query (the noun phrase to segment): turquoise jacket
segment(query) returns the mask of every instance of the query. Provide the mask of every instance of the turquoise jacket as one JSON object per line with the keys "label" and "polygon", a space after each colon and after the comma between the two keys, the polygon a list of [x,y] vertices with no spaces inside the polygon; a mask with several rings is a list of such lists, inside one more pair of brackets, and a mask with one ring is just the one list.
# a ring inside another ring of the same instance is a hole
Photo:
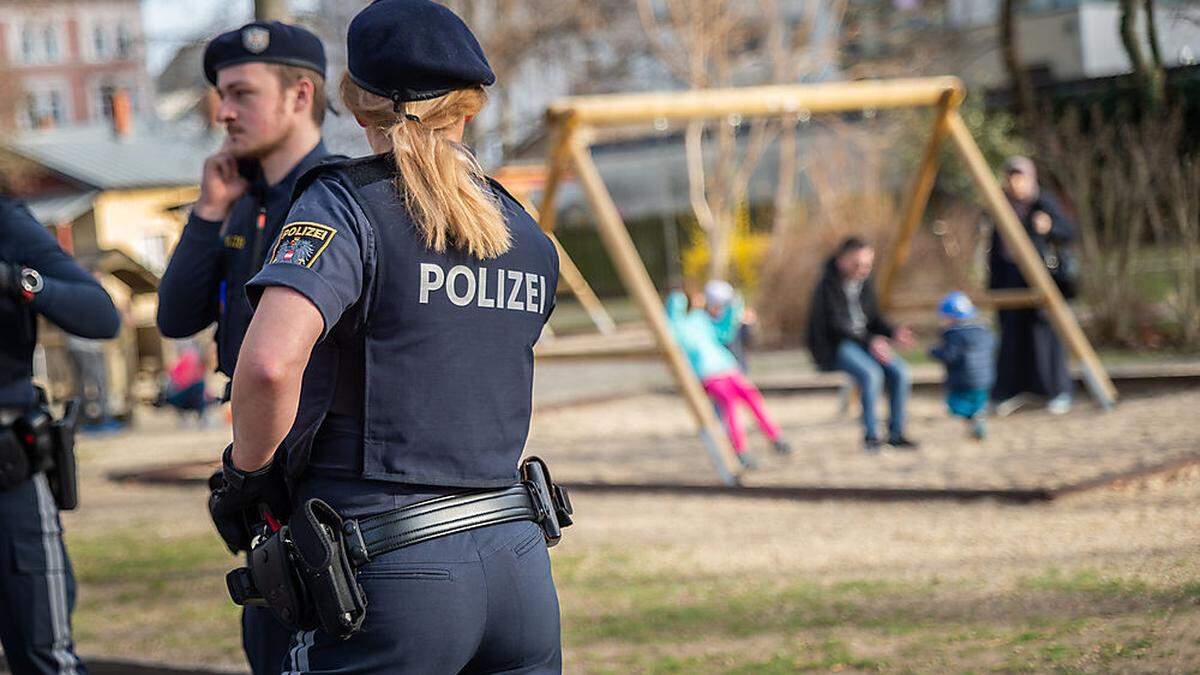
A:
{"label": "turquoise jacket", "polygon": [[730,345],[736,341],[741,330],[744,313],[744,300],[740,294],[735,294],[733,300],[727,304],[716,318],[709,318],[714,325],[717,337],[723,345]]}
{"label": "turquoise jacket", "polygon": [[668,321],[677,342],[687,357],[691,366],[701,380],[738,370],[737,362],[733,355],[721,342],[712,318],[704,310],[699,308],[688,311],[686,295],[676,291],[669,295],[666,305]]}

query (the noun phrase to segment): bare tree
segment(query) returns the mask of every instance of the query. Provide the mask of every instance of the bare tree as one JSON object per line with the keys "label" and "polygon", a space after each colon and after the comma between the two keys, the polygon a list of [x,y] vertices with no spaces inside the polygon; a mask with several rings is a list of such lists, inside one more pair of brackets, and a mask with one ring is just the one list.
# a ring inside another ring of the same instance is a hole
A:
{"label": "bare tree", "polygon": [[[488,91],[498,118],[496,131],[506,144],[527,130],[529,120],[514,119],[510,97],[520,95],[510,89],[522,68],[532,65],[559,62],[571,63],[570,76],[580,81],[572,83],[572,90],[589,78],[605,81],[623,70],[625,64],[619,59],[599,59],[598,52],[607,50],[620,56],[624,53],[616,42],[621,38],[617,31],[608,30],[621,15],[628,11],[627,0],[446,0],[446,4],[463,18],[476,34],[497,77],[497,84]],[[606,63],[610,68],[602,72],[585,72]]]}
{"label": "bare tree", "polygon": [[[815,23],[811,16],[795,23],[778,0],[747,2],[735,0],[637,0],[637,11],[655,56],[689,89],[707,89],[733,85],[739,75],[761,82],[795,83],[800,74],[822,61],[821,56],[803,49],[810,41]],[[744,120],[736,116],[727,119],[691,121],[683,134],[688,166],[689,202],[709,245],[709,275],[721,280],[726,276],[732,255],[732,236],[739,209],[744,207],[751,178],[765,150],[779,137],[780,181],[775,190],[775,228],[782,228],[792,212],[796,158],[796,128],[802,112],[783,120]],[[833,0],[827,3],[838,16],[845,11],[846,0]]]}
{"label": "bare tree", "polygon": [[[814,0],[805,4],[806,15],[801,22],[790,22],[779,0],[761,0],[762,14],[767,20],[765,45],[771,68],[771,82],[779,84],[791,83],[836,61],[837,38],[819,35],[818,17],[824,11],[827,26],[840,26],[847,8],[847,0]],[[780,119],[779,125],[777,181],[773,204],[772,232],[777,235],[784,231],[795,215],[796,188],[795,180],[799,162],[797,137],[799,124],[807,121],[807,114],[798,112]]]}
{"label": "bare tree", "polygon": [[[1157,32],[1153,24],[1153,6],[1149,0],[1118,0],[1121,10],[1119,29],[1121,40],[1132,67],[1135,79],[1146,103],[1149,108],[1155,110],[1161,109],[1165,101],[1165,76],[1162,68],[1161,57],[1157,43]],[[1146,10],[1147,33],[1151,44],[1151,58],[1147,58],[1142,49],[1141,38],[1137,30],[1137,20],[1139,12],[1144,6]]]}
{"label": "bare tree", "polygon": [[276,20],[285,21],[290,19],[290,13],[287,0],[255,0],[255,16],[257,20],[266,21]]}
{"label": "bare tree", "polygon": [[1003,58],[1008,72],[1017,114],[1025,126],[1031,126],[1036,113],[1033,90],[1027,73],[1020,62],[1019,49],[1019,32],[1016,15],[1023,0],[1003,0],[1000,16],[1000,39]]}

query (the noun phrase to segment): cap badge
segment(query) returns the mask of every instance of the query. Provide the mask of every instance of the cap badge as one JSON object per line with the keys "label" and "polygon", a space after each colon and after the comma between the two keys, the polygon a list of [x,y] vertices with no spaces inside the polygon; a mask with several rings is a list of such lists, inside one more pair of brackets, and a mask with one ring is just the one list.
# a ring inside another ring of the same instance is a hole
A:
{"label": "cap badge", "polygon": [[268,48],[270,43],[270,31],[266,28],[259,26],[252,26],[242,30],[242,39],[243,45],[247,51],[256,54],[260,54]]}

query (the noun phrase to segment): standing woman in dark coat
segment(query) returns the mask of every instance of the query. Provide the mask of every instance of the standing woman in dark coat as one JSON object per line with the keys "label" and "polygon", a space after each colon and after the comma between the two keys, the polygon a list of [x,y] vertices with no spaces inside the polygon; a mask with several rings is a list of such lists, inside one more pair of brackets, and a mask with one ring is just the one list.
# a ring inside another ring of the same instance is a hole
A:
{"label": "standing woman in dark coat", "polygon": [[[1064,414],[1070,410],[1072,389],[1065,348],[1041,309],[1031,308],[998,311],[1001,339],[997,368],[997,378],[992,394],[998,416],[1012,413],[1026,402],[1030,393],[1048,398],[1047,410],[1054,414]],[[1017,156],[1009,159],[1005,165],[1004,192],[1038,252],[1044,254],[1049,245],[1071,242],[1075,236],[1074,228],[1063,213],[1057,201],[1039,188],[1035,166],[1029,158]],[[1029,288],[1027,283],[997,230],[993,230],[989,260],[990,275],[989,289]]]}

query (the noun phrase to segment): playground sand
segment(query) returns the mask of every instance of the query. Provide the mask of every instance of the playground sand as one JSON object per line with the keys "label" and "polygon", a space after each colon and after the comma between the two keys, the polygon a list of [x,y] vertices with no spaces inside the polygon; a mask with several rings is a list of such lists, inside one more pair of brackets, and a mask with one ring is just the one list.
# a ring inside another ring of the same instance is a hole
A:
{"label": "playground sand", "polygon": [[[969,439],[965,422],[949,416],[939,396],[916,395],[911,402],[908,433],[922,444],[918,452],[887,450],[877,455],[863,452],[856,402],[849,414],[839,414],[836,396],[821,394],[767,397],[767,406],[795,450],[791,457],[775,457],[746,410],[740,412],[742,424],[752,431],[751,450],[760,461],[761,468],[746,475],[745,484],[781,486],[1000,489],[1058,488],[1105,475],[1163,464],[1200,451],[1200,432],[1190,418],[1200,409],[1200,390],[1158,390],[1127,397],[1114,412],[1105,412],[1083,397],[1066,416],[1052,416],[1036,404],[1007,418],[990,420],[988,438],[981,442]],[[601,404],[549,411],[536,417],[529,450],[552,460],[557,478],[566,481],[634,482],[706,484],[717,480],[681,398],[667,395],[642,395]]]}

